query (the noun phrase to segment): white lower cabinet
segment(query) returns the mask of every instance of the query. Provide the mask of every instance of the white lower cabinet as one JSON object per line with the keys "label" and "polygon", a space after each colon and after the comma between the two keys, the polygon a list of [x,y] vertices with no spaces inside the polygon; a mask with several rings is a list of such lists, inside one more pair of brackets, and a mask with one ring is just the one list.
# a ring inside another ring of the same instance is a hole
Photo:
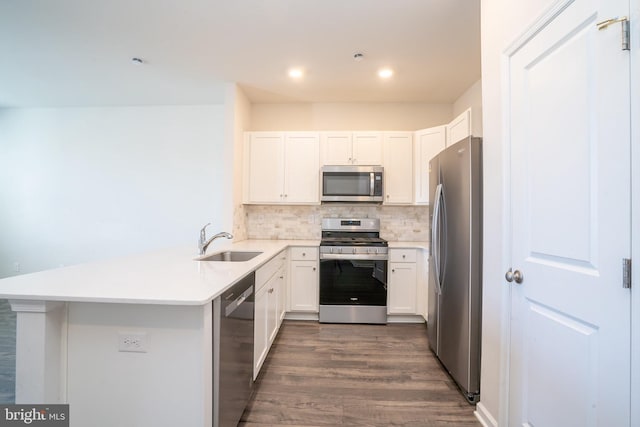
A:
{"label": "white lower cabinet", "polygon": [[418,297],[417,254],[415,249],[389,249],[389,256],[388,281],[388,295],[387,314],[399,314],[418,315]]}
{"label": "white lower cabinet", "polygon": [[290,256],[291,260],[290,265],[289,296],[289,310],[293,312],[319,312],[319,306],[318,265],[318,247],[293,247],[290,251]]}
{"label": "white lower cabinet", "polygon": [[253,376],[255,381],[279,329],[284,313],[284,295],[285,291],[286,251],[283,251],[256,271],[254,314],[254,371]]}

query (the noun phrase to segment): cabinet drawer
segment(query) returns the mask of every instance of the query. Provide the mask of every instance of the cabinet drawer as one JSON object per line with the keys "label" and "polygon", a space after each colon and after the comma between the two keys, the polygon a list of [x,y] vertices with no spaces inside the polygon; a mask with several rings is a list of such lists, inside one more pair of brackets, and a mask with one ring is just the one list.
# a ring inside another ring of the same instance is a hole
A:
{"label": "cabinet drawer", "polygon": [[414,249],[393,249],[389,251],[389,258],[390,262],[408,262],[415,263],[417,260],[417,251]]}
{"label": "cabinet drawer", "polygon": [[291,250],[291,261],[303,261],[312,260],[310,261],[318,260],[318,247],[293,247],[289,250]]}
{"label": "cabinet drawer", "polygon": [[255,290],[256,292],[262,288],[268,281],[280,268],[284,266],[287,258],[286,255],[286,251],[282,251],[261,267],[256,271],[256,275]]}

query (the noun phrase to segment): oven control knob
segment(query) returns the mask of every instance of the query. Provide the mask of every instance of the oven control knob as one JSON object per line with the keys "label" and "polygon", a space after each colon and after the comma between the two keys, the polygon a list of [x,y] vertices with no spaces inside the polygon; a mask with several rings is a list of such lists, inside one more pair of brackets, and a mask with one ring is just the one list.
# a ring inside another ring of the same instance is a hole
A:
{"label": "oven control knob", "polygon": [[356,254],[356,250],[357,251],[355,247],[353,249],[353,254]]}
{"label": "oven control knob", "polygon": [[334,249],[332,246],[330,249],[330,253],[332,254]]}
{"label": "oven control knob", "polygon": [[340,253],[342,253],[342,248],[337,248],[337,252]]}

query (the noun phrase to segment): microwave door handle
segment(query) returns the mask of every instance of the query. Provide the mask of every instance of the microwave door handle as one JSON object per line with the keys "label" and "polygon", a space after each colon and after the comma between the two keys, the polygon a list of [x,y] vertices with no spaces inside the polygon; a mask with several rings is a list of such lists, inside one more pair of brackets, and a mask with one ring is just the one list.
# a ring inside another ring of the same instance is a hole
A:
{"label": "microwave door handle", "polygon": [[374,196],[375,175],[374,172],[370,172],[370,196]]}

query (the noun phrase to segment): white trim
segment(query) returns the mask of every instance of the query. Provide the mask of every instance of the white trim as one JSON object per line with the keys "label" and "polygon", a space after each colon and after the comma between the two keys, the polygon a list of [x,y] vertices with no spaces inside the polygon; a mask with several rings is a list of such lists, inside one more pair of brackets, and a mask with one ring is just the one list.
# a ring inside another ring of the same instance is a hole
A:
{"label": "white trim", "polygon": [[630,396],[631,418],[630,425],[640,425],[640,405],[631,404],[640,400],[640,238],[640,197],[633,197],[639,194],[640,188],[640,81],[638,77],[640,73],[640,0],[630,0],[630,9],[629,13],[631,29],[630,73],[631,111],[631,243],[632,269],[631,312],[631,385]]}
{"label": "white trim", "polygon": [[407,315],[387,314],[387,323],[414,323],[421,324],[427,323],[422,315]]}
{"label": "white trim", "polygon": [[32,300],[22,300],[10,299],[9,302],[13,312],[19,312],[43,313],[52,311],[64,306],[65,302],[54,301]]}
{"label": "white trim", "polygon": [[[503,227],[502,232],[502,266],[505,273],[511,266],[511,234],[512,226],[511,203],[511,170],[510,103],[511,96],[510,89],[510,56],[506,51],[502,57],[501,71],[502,97],[502,187],[503,191],[502,216]],[[499,408],[498,417],[502,425],[508,425],[510,386],[509,388],[510,344],[511,293],[512,287],[503,282],[501,297],[502,312],[500,321],[502,326],[500,333],[501,346],[500,357],[499,399],[501,403]]]}
{"label": "white trim", "polygon": [[485,427],[498,427],[498,423],[495,419],[481,402],[476,405],[476,409],[474,412],[475,416],[481,424]]}
{"label": "white trim", "polygon": [[286,320],[293,320],[314,321],[319,321],[319,314],[316,312],[297,312],[293,311],[291,312],[286,312],[284,318]]}

